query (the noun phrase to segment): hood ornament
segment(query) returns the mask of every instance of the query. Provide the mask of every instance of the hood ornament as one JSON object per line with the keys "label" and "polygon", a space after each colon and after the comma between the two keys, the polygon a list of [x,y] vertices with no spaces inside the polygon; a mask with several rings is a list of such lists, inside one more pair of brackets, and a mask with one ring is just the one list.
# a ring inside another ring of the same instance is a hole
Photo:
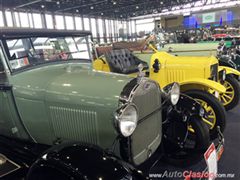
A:
{"label": "hood ornament", "polygon": [[140,80],[144,77],[145,77],[145,72],[143,71],[144,67],[142,63],[141,62],[138,66],[138,72],[139,70],[138,77],[139,81]]}

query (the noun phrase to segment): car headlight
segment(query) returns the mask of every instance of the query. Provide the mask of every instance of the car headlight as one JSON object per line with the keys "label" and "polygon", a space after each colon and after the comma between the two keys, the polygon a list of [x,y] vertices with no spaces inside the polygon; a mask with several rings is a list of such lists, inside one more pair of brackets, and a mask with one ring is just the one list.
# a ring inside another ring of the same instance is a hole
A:
{"label": "car headlight", "polygon": [[180,96],[180,87],[178,83],[174,83],[170,84],[163,88],[163,90],[167,97],[171,99],[170,100],[172,104],[172,105],[176,105],[178,103]]}
{"label": "car headlight", "polygon": [[170,91],[170,94],[171,102],[174,106],[175,105],[178,103],[180,96],[180,89],[179,84],[175,83],[174,83]]}
{"label": "car headlight", "polygon": [[128,105],[120,111],[119,115],[117,116],[117,120],[118,128],[121,134],[125,137],[131,136],[136,128],[137,126],[138,115],[136,107],[132,104],[131,104],[129,105]]}
{"label": "car headlight", "polygon": [[222,73],[222,80],[225,81],[226,79],[226,70],[224,69]]}

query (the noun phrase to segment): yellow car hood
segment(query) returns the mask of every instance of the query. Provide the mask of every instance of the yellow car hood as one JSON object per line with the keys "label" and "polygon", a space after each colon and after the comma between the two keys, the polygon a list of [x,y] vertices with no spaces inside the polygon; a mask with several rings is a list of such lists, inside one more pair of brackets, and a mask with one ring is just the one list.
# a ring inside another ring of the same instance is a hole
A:
{"label": "yellow car hood", "polygon": [[159,52],[154,54],[156,56],[160,59],[163,59],[163,57],[166,61],[166,65],[174,64],[178,64],[179,66],[190,65],[198,66],[203,67],[209,66],[213,64],[217,64],[218,62],[218,61],[214,56],[208,57],[201,57],[195,56],[197,57],[181,56],[175,56],[170,54],[166,52]]}

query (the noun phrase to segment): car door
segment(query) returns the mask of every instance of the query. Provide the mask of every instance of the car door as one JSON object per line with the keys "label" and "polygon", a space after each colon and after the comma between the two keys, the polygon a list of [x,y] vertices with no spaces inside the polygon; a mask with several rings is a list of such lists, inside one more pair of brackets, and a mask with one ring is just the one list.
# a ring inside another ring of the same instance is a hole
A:
{"label": "car door", "polygon": [[6,67],[4,64],[4,57],[3,50],[0,44],[0,136],[4,136],[9,137],[26,140],[32,140],[27,131],[27,130],[21,120],[17,110],[12,91],[12,86],[8,83],[8,79],[6,71]]}

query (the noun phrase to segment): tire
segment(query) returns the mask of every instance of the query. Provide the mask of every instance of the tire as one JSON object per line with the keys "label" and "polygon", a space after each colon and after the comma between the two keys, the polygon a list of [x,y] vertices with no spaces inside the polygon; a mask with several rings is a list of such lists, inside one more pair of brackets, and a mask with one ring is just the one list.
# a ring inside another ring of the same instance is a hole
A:
{"label": "tire", "polygon": [[[233,76],[229,75],[227,75],[226,80],[225,80],[223,85],[227,88],[229,88],[231,89],[227,89],[227,93],[222,94],[220,94],[220,99],[223,103],[223,100],[224,94],[226,95],[232,91],[233,91],[234,95],[233,93],[233,99],[225,105],[224,106],[227,111],[228,111],[234,108],[238,105],[240,96],[239,95],[240,91],[240,87],[238,82]],[[226,100],[226,97],[225,98]]]}
{"label": "tire", "polygon": [[193,116],[189,121],[189,126],[190,124],[193,130],[194,128],[194,133],[190,132],[188,132],[188,140],[193,141],[194,141],[195,144],[193,149],[181,149],[179,152],[177,146],[166,140],[164,140],[164,150],[167,151],[165,157],[164,155],[164,159],[166,162],[176,166],[182,166],[180,167],[192,165],[200,161],[204,157],[203,155],[208,148],[210,144],[210,139],[209,130],[208,126],[204,123],[200,117],[196,116]]}
{"label": "tire", "polygon": [[[212,111],[212,115],[213,113],[215,117],[215,121],[212,126],[208,124],[208,126],[210,129],[210,139],[213,140],[217,138],[218,138],[218,126],[219,126],[222,133],[225,129],[226,123],[226,112],[223,106],[217,98],[216,98],[211,94],[205,91],[201,90],[190,90],[186,92],[185,93],[199,102],[203,105],[203,101],[204,102],[211,108]],[[209,117],[206,118],[206,120],[211,120],[210,116],[211,114],[210,112],[207,112],[209,116]],[[206,108],[205,109],[206,111]]]}
{"label": "tire", "polygon": [[[27,180],[77,180],[76,178],[72,177],[66,173],[53,167],[49,167],[45,166],[44,168],[44,166],[40,168],[31,169],[30,173],[28,173],[27,178]],[[82,179],[84,178],[80,179],[78,180],[84,180]]]}
{"label": "tire", "polygon": [[201,152],[205,152],[209,146],[210,144],[210,137],[209,130],[208,126],[204,123],[200,117],[196,117],[193,119],[191,119],[190,124],[195,131],[194,133],[196,133],[197,143],[197,148],[196,146],[197,151]]}

